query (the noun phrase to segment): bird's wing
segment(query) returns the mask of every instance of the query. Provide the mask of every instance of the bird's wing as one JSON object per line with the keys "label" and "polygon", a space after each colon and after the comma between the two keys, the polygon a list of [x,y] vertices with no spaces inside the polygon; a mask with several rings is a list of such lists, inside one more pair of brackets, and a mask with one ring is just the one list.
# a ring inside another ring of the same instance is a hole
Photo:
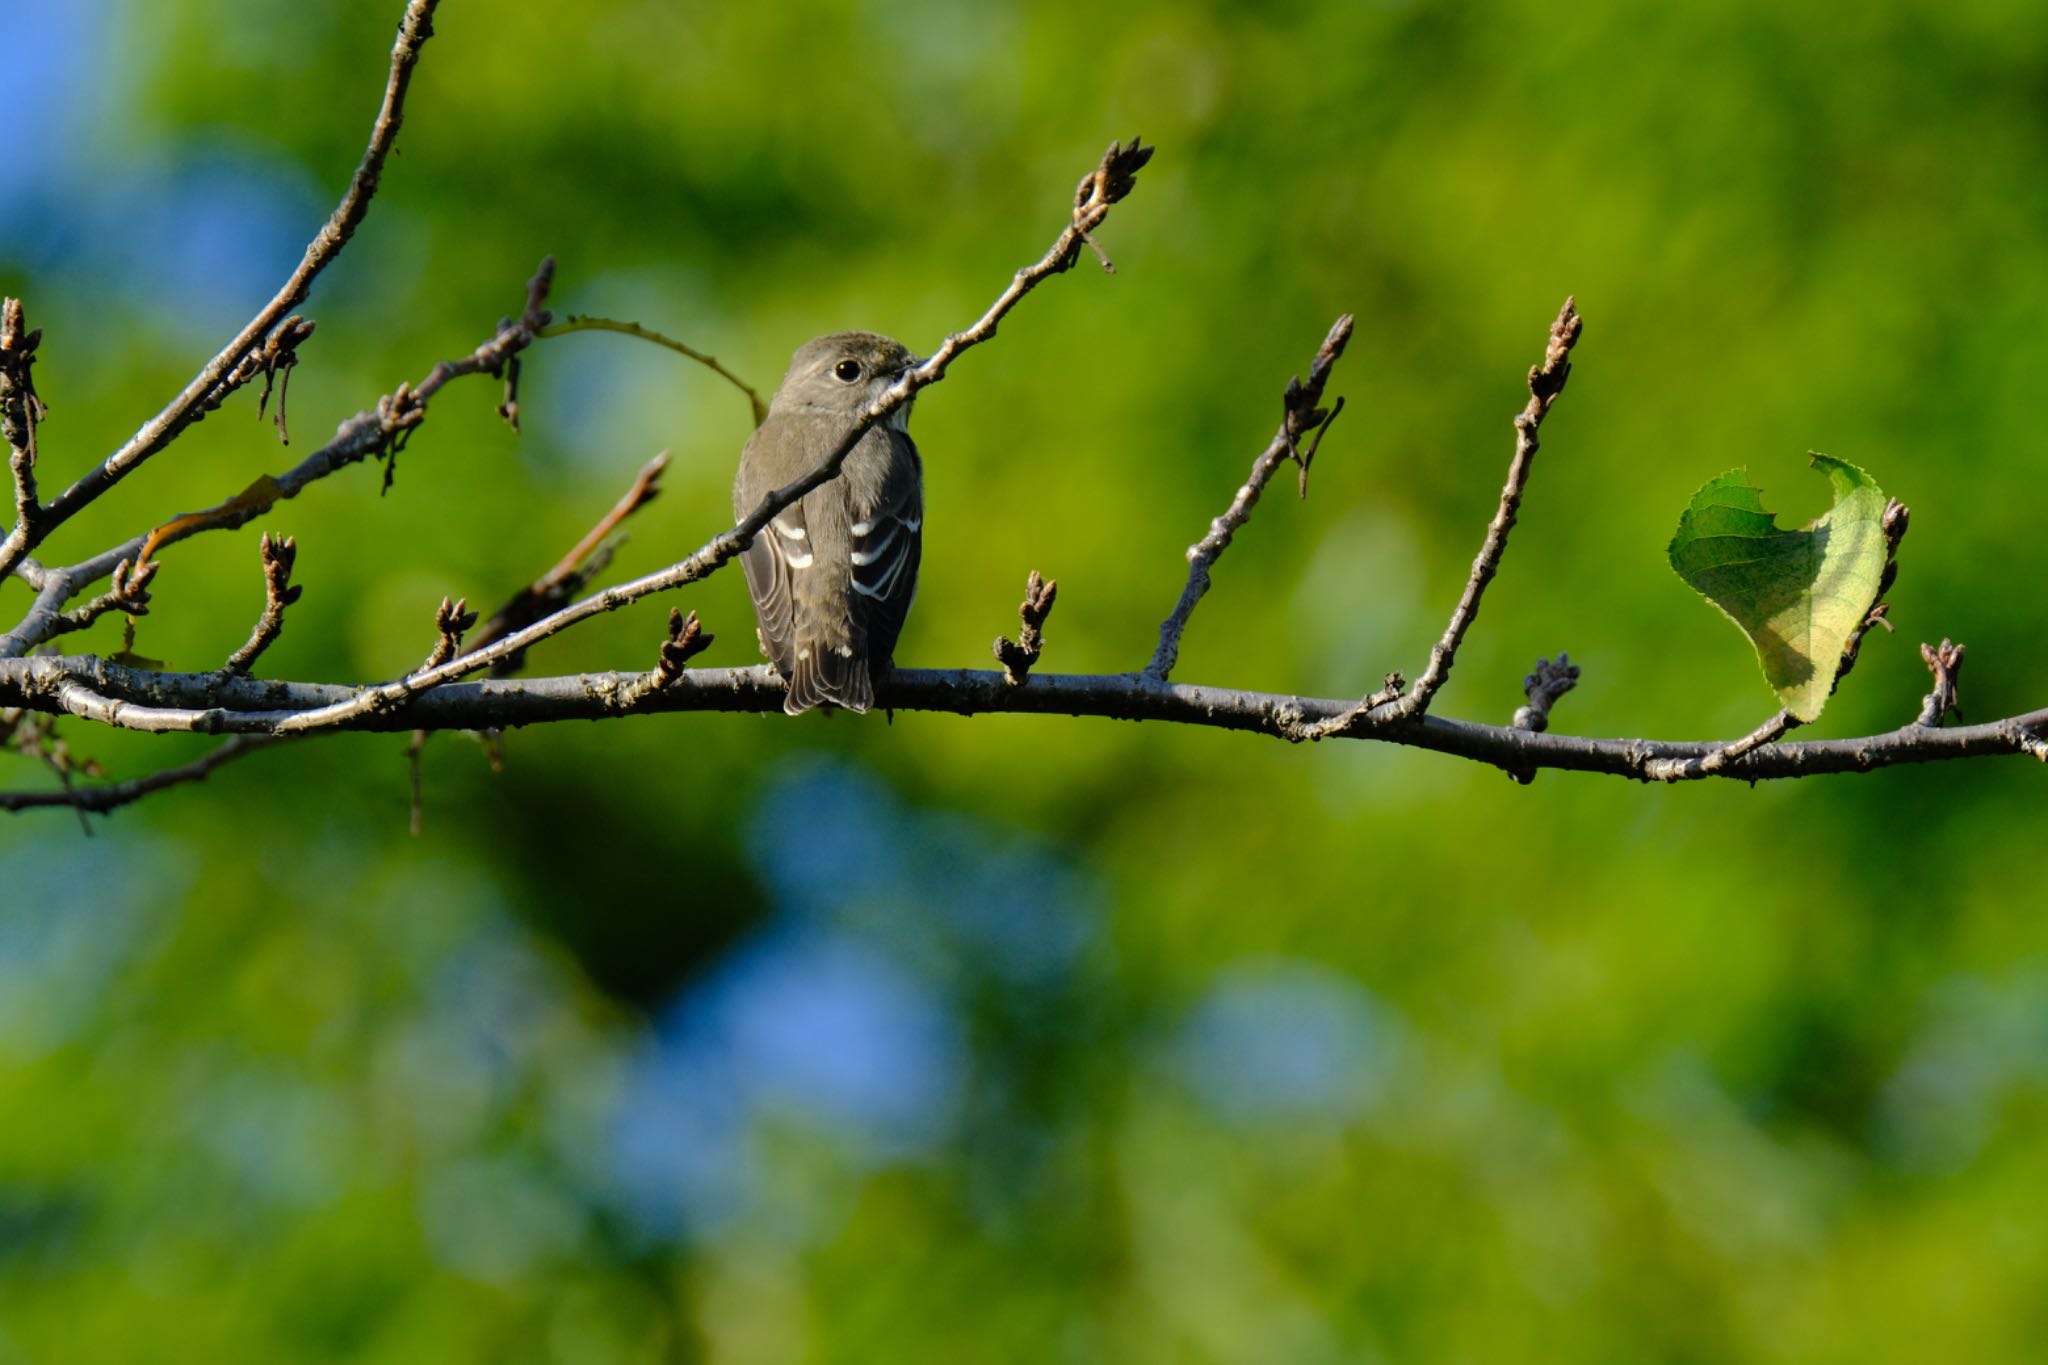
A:
{"label": "bird's wing", "polygon": [[[813,558],[802,499],[775,516],[741,555],[742,565],[756,613],[762,644],[772,662],[786,678],[791,674],[795,662],[793,575],[811,567]],[[753,470],[743,462],[741,479],[735,490],[736,517],[745,517],[773,487],[766,478],[749,477]]]}
{"label": "bird's wing", "polygon": [[888,441],[892,476],[855,495],[850,507],[853,604],[867,634],[867,652],[875,667],[886,668],[914,597],[920,560],[923,511],[919,456],[908,435],[891,428],[877,433]]}

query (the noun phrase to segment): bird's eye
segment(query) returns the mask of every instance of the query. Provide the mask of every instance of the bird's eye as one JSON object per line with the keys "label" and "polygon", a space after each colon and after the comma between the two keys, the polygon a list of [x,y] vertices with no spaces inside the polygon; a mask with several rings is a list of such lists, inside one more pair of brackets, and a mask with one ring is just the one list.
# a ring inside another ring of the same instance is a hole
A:
{"label": "bird's eye", "polygon": [[853,383],[861,377],[862,368],[858,361],[850,359],[843,359],[835,366],[834,371],[837,378],[846,383]]}

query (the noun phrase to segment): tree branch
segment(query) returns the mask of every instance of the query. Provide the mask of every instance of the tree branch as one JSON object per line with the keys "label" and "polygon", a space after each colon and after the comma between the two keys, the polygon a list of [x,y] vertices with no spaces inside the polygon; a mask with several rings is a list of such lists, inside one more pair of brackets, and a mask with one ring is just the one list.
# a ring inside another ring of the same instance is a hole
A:
{"label": "tree branch", "polygon": [[237,529],[335,471],[376,456],[392,456],[425,419],[431,400],[448,381],[468,375],[502,373],[509,361],[531,344],[550,316],[543,305],[552,282],[553,260],[545,258],[526,288],[526,303],[520,317],[502,324],[493,336],[465,357],[438,362],[416,386],[402,383],[374,406],[341,423],[332,439],[280,476],[261,476],[242,492],[205,511],[181,516],[64,569],[43,569],[41,594],[27,616],[12,630],[0,635],[0,658],[16,657],[51,636],[53,622],[71,597],[128,562],[204,532]]}
{"label": "tree branch", "polygon": [[1568,355],[1582,333],[1582,322],[1570,297],[1551,326],[1544,362],[1528,372],[1529,401],[1514,420],[1516,433],[1515,450],[1497,508],[1458,603],[1424,671],[1408,694],[1394,705],[1392,715],[1403,719],[1425,713],[1438,688],[1448,679],[1457,650],[1477,614],[1484,591],[1496,573],[1517,515],[1539,444],[1538,430],[1552,403],[1562,391],[1571,371]]}
{"label": "tree branch", "polygon": [[52,807],[69,808],[83,813],[106,813],[164,789],[203,780],[217,768],[243,755],[283,743],[281,739],[259,736],[236,736],[226,741],[198,760],[131,780],[86,786],[69,783],[60,790],[0,792],[0,812]]}
{"label": "tree branch", "polygon": [[431,20],[439,0],[409,0],[393,46],[387,83],[366,149],[339,204],[308,246],[298,266],[270,302],[200,372],[183,391],[108,458],[60,494],[34,518],[20,518],[0,547],[0,578],[47,535],[158,452],[235,389],[265,369],[244,364],[293,308],[306,298],[316,277],[341,253],[367,212],[403,118],[403,107],[420,50],[432,32]]}
{"label": "tree branch", "polygon": [[[47,411],[33,385],[32,368],[42,332],[26,328],[21,301],[10,297],[0,301],[0,437],[8,446],[16,525],[26,537],[38,533],[41,522],[36,475],[36,427]],[[0,579],[13,566],[0,558]]]}
{"label": "tree branch", "polygon": [[[663,450],[643,466],[628,489],[585,535],[552,567],[538,579],[516,592],[489,618],[469,649],[481,648],[523,628],[570,601],[575,594],[608,564],[611,552],[608,544],[626,520],[660,494],[659,482],[670,461],[669,453]],[[493,672],[501,677],[519,668],[522,656],[515,655],[500,661]]]}
{"label": "tree branch", "polygon": [[275,539],[266,532],[260,541],[260,553],[265,577],[266,597],[265,605],[248,641],[230,656],[223,667],[226,674],[245,677],[258,658],[282,632],[285,610],[299,599],[303,588],[290,584],[290,578],[295,563],[296,545],[294,538]]}
{"label": "tree branch", "polygon": [[[1332,732],[1327,736],[1393,743],[1487,763],[1505,771],[1555,769],[1655,780],[1651,765],[1728,755],[1702,775],[1748,780],[1804,777],[2036,750],[2048,721],[2046,709],[1984,724],[1936,729],[1914,725],[1861,738],[1766,744],[1729,754],[1740,742],[1679,742],[1578,737],[1427,716]],[[291,720],[348,702],[359,693],[350,686],[150,672],[91,656],[43,656],[0,662],[0,706],[62,713],[135,731],[266,735],[292,732]],[[896,711],[1064,715],[1159,721],[1296,739],[1299,727],[1335,721],[1354,709],[1355,703],[1150,680],[1141,674],[1081,675],[1033,674],[1029,686],[1014,687],[996,670],[897,669],[878,689],[877,705]],[[419,693],[393,708],[350,713],[326,728],[362,731],[476,729],[678,712],[777,712],[785,686],[770,667],[756,667],[680,671],[661,689],[644,688],[646,673],[592,673],[533,679],[454,683]]]}
{"label": "tree branch", "polygon": [[606,331],[635,337],[674,351],[712,370],[740,391],[749,401],[754,425],[758,427],[767,417],[767,405],[756,390],[727,368],[713,356],[635,322],[617,320],[587,315],[571,314],[542,330],[538,335],[549,338],[585,331]]}
{"label": "tree branch", "polygon": [[1222,515],[1212,520],[1208,535],[1187,550],[1188,578],[1178,601],[1159,629],[1158,644],[1143,674],[1163,682],[1177,663],[1180,641],[1193,612],[1210,587],[1212,567],[1245,524],[1270,479],[1283,462],[1293,458],[1301,469],[1301,490],[1305,497],[1307,469],[1316,447],[1304,455],[1297,444],[1301,436],[1312,430],[1320,432],[1335,415],[1334,409],[1326,413],[1318,405],[1330,371],[1342,353],[1353,329],[1353,318],[1348,313],[1336,320],[1312,361],[1307,382],[1292,377],[1283,396],[1283,420],[1269,445],[1255,460],[1250,474]]}

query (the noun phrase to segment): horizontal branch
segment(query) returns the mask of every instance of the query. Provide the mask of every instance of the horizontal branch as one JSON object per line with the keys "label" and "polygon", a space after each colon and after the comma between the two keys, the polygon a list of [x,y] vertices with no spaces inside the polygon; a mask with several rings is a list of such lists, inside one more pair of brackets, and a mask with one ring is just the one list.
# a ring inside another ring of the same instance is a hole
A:
{"label": "horizontal branch", "polygon": [[103,814],[163,790],[204,780],[216,769],[244,755],[286,742],[282,739],[262,736],[235,736],[195,761],[128,780],[89,784],[74,783],[58,789],[31,791],[0,791],[0,812],[44,808],[68,808],[84,814]]}
{"label": "horizontal branch", "polygon": [[[1355,700],[1300,697],[1160,681],[1141,674],[1082,675],[1032,674],[1026,686],[1011,685],[1000,670],[897,669],[878,689],[877,707],[908,712],[1047,714],[1159,721],[1295,739],[1303,727],[1337,721],[1356,707]],[[337,707],[361,694],[349,686],[148,672],[90,656],[46,656],[0,662],[0,707],[20,706],[140,731],[270,735],[290,732],[294,718]],[[679,671],[663,688],[648,688],[645,673],[603,673],[445,684],[388,709],[352,713],[331,728],[358,731],[482,729],[671,712],[781,712],[785,685],[770,667]],[[1427,716],[1333,732],[1333,737],[1400,744],[1486,763],[1511,773],[1553,769],[1652,779],[1657,766],[1705,759],[1730,750],[1730,742],[1682,742],[1579,737]],[[1799,777],[2039,750],[2048,709],[1979,725],[1938,729],[1918,726],[1861,738],[1764,745],[1724,760],[1710,775],[1745,780]]]}

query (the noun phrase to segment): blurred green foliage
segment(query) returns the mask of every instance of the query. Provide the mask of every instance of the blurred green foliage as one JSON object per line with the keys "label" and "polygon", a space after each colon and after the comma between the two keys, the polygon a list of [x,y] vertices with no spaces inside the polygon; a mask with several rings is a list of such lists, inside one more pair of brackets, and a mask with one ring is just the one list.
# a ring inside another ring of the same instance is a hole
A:
{"label": "blurred green foliage", "polygon": [[[96,826],[45,814],[0,829],[0,1360],[2019,1361],[2048,1334],[2048,977],[2039,770],[2013,759],[1779,785],[1658,788],[1547,773],[1532,788],[1436,755],[1094,722],[912,715],[858,719],[692,716],[511,734],[502,775],[455,736],[426,752],[424,835],[408,838],[402,739],[352,736],[256,757]],[[1966,639],[1973,719],[2043,704],[2040,376],[2048,367],[2048,20],[2022,0],[1848,6],[1473,3],[723,6],[613,0],[586,6],[446,4],[373,215],[313,297],[287,452],[239,398],[66,530],[52,557],[75,557],[274,472],[378,394],[484,339],[544,252],[560,261],[557,307],[636,319],[705,347],[765,387],[804,338],[856,325],[929,349],[1051,240],[1073,182],[1112,137],[1141,133],[1162,151],[1103,236],[1120,269],[1059,278],[918,404],[929,508],[923,588],[898,658],[983,666],[1031,567],[1060,579],[1045,668],[1084,672],[1142,665],[1195,538],[1273,429],[1281,390],[1340,311],[1361,319],[1331,391],[1349,396],[1304,502],[1273,496],[1222,563],[1183,652],[1182,678],[1344,696],[1423,660],[1492,508],[1528,366],[1567,291],[1589,319],[1511,550],[1439,709],[1505,720],[1531,659],[1565,647],[1586,671],[1555,723],[1596,734],[1738,735],[1771,709],[1748,646],[1663,564],[1673,519],[1704,478],[1743,463],[1799,525],[1809,446],[1856,461],[1914,509],[1889,637],[1874,637],[1816,734],[1886,730],[1917,709],[1920,638]],[[119,443],[270,293],[340,189],[366,135],[398,0],[103,0],[56,7],[0,0],[0,60],[34,104],[0,161],[0,283],[42,328],[43,478],[58,484]],[[621,337],[572,336],[532,353],[516,438],[483,383],[446,390],[381,498],[373,470],[350,471],[264,520],[297,537],[304,596],[262,668],[274,677],[382,678],[418,660],[443,593],[489,604],[552,563],[659,447],[676,463],[614,571],[647,571],[722,528],[746,407],[712,376]],[[253,527],[168,552],[137,648],[178,668],[210,668],[245,636],[261,594]],[[669,602],[650,602],[535,650],[534,671],[647,666]],[[753,658],[743,586],[729,573],[690,595],[729,664]],[[70,727],[72,744],[129,775],[197,748]]]}

